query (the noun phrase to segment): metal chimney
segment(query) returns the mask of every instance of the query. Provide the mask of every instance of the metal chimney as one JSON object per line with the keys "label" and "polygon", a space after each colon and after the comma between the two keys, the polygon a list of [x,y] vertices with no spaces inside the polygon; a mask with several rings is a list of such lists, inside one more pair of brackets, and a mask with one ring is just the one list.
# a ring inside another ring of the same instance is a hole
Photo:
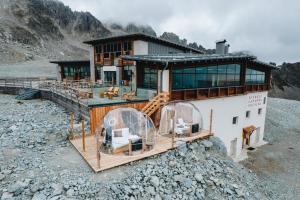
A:
{"label": "metal chimney", "polygon": [[225,54],[225,47],[226,39],[222,39],[224,40],[220,40],[216,41],[216,54]]}
{"label": "metal chimney", "polygon": [[225,47],[225,54],[228,54],[229,53],[229,49],[230,45],[228,44],[226,44]]}

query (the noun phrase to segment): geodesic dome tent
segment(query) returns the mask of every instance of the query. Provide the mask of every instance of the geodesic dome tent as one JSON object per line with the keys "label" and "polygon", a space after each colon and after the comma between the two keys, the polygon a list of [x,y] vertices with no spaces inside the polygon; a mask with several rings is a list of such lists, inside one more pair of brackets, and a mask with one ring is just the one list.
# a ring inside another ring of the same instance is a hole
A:
{"label": "geodesic dome tent", "polygon": [[117,153],[127,151],[129,148],[130,143],[132,151],[141,150],[143,147],[143,145],[148,146],[154,146],[156,137],[156,129],[150,117],[139,111],[135,109],[131,108],[118,108],[108,112],[105,116],[103,121],[104,133],[103,144],[104,148],[109,149],[107,152]]}
{"label": "geodesic dome tent", "polygon": [[161,113],[161,118],[159,131],[161,135],[164,135],[169,134],[175,132],[177,136],[190,136],[201,131],[203,124],[202,116],[199,110],[194,104],[186,102],[171,102],[163,107]]}

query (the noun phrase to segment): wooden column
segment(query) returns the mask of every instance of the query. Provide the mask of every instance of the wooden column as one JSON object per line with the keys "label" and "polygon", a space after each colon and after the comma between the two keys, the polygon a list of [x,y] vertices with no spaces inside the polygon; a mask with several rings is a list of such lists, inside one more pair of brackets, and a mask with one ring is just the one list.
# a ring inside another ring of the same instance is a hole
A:
{"label": "wooden column", "polygon": [[82,120],[82,143],[83,151],[85,151],[85,135],[84,124],[84,120]]}
{"label": "wooden column", "polygon": [[210,117],[210,121],[209,132],[211,136],[212,133],[212,121],[213,115],[213,111],[211,108]]}

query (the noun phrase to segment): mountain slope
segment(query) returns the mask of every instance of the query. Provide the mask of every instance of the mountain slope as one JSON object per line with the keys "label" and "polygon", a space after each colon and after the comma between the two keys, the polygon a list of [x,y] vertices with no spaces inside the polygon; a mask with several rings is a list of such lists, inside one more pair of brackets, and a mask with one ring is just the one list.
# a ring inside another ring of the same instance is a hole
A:
{"label": "mountain slope", "polygon": [[8,62],[23,61],[33,59],[33,54],[37,57],[57,58],[68,57],[72,58],[77,57],[88,57],[87,47],[82,44],[83,40],[89,39],[95,37],[99,37],[112,34],[109,30],[105,28],[103,24],[88,12],[74,12],[68,7],[59,1],[47,0],[2,0],[0,3],[0,38],[1,46],[0,53],[2,58]]}
{"label": "mountain slope", "polygon": [[276,70],[272,72],[272,89],[269,93],[269,95],[273,97],[284,98],[289,99],[300,100],[300,78],[299,80],[300,74],[300,63],[298,62],[296,63],[284,63],[280,66],[280,70]]}
{"label": "mountain slope", "polygon": [[[17,63],[30,60],[51,59],[87,59],[88,55],[87,46],[82,43],[85,40],[95,39],[104,36],[140,32],[154,36],[158,36],[153,28],[147,25],[137,25],[133,23],[123,26],[113,22],[104,24],[88,12],[81,12],[73,11],[58,0],[0,0],[0,58],[3,64],[8,64]],[[181,39],[174,33],[165,32],[161,37],[165,39],[205,51],[203,47],[195,43],[187,44],[187,39]]]}

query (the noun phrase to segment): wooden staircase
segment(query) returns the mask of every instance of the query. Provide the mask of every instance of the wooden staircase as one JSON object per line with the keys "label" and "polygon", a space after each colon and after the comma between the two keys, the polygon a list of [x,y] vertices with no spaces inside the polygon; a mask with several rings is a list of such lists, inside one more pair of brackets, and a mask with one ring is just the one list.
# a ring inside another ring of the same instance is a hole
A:
{"label": "wooden staircase", "polygon": [[153,113],[154,113],[169,101],[169,93],[165,92],[161,92],[163,93],[160,93],[148,102],[145,107],[141,110],[143,112],[150,117]]}

